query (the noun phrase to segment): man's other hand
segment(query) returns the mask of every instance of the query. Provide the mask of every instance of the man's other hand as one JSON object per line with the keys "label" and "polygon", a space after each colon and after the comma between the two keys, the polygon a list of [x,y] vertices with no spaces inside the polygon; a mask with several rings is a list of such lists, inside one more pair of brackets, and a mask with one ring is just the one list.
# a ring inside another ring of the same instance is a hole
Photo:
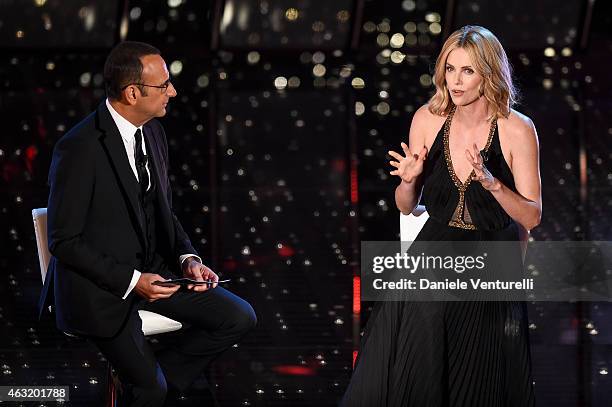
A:
{"label": "man's other hand", "polygon": [[163,298],[167,298],[174,294],[180,287],[179,285],[168,287],[153,285],[152,283],[156,281],[165,281],[167,280],[158,274],[148,273],[142,273],[134,289],[136,293],[148,301],[152,302]]}
{"label": "man's other hand", "polygon": [[198,285],[190,284],[187,288],[194,291],[205,291],[211,288],[215,288],[219,279],[217,275],[212,270],[201,263],[193,257],[189,257],[183,264],[183,276],[198,281],[214,281],[215,283],[211,285],[207,284]]}

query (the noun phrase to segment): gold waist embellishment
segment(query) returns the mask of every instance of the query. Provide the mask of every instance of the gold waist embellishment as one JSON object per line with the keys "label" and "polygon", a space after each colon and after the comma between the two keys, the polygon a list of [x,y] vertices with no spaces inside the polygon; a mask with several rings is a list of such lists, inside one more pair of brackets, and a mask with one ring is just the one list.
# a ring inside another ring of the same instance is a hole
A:
{"label": "gold waist embellishment", "polygon": [[[444,155],[448,171],[459,193],[459,201],[448,224],[450,226],[470,230],[477,230],[477,228],[472,222],[471,216],[465,204],[465,193],[471,182],[472,178],[475,174],[474,170],[471,171],[466,181],[462,182],[456,174],[453,167],[450,153],[449,140],[450,127],[455,108],[453,108],[449,114],[445,122],[443,135]],[[496,127],[497,120],[493,119],[491,125],[487,141],[484,151],[487,153],[491,144]]]}

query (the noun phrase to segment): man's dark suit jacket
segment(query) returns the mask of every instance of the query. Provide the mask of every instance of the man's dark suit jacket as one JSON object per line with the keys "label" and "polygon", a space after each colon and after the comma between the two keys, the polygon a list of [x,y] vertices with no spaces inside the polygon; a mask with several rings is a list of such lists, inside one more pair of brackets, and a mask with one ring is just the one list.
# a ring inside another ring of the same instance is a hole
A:
{"label": "man's dark suit jacket", "polygon": [[[144,272],[143,267],[146,239],[144,233],[137,180],[130,166],[120,133],[104,102],[99,107],[58,141],[54,149],[49,176],[50,193],[48,205],[48,242],[52,256],[39,305],[40,314],[54,301],[57,325],[64,332],[102,337],[112,337],[125,321],[137,295],[132,291],[126,299],[122,299],[131,281],[134,269]],[[143,126],[151,176],[157,186],[158,213],[157,220],[157,253],[163,258],[168,270],[179,270],[179,255],[196,252],[172,210],[171,188],[168,177],[168,148],[164,129],[157,120],[151,120]]]}

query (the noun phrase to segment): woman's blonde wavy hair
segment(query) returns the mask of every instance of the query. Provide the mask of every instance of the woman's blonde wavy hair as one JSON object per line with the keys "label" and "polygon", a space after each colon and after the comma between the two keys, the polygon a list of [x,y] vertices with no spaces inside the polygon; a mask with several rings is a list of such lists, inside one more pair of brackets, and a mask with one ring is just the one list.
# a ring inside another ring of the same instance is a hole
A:
{"label": "woman's blonde wavy hair", "polygon": [[431,113],[444,116],[449,114],[454,107],[446,82],[445,75],[447,59],[450,52],[458,47],[466,50],[476,71],[484,78],[481,92],[485,98],[492,113],[490,119],[497,117],[508,117],[512,107],[517,102],[517,93],[512,80],[512,70],[506,54],[498,39],[486,28],[479,26],[471,26],[467,25],[452,33],[445,42],[437,59],[434,74],[434,83],[437,90],[429,102],[428,108]]}

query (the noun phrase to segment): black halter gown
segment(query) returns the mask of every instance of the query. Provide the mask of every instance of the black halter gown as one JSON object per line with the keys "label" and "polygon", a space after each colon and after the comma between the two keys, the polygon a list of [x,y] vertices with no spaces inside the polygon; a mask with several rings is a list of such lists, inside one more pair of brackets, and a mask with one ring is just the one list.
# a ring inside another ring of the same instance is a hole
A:
{"label": "black halter gown", "polygon": [[[345,407],[525,407],[535,405],[531,369],[526,308],[523,302],[403,302],[377,302],[367,323],[353,374],[341,404]],[[453,112],[451,112],[431,147],[424,169],[424,183],[422,199],[430,216],[416,239],[418,241],[514,241],[518,240],[518,227],[488,191],[477,182],[461,181],[455,176],[450,156],[448,138]],[[486,160],[485,165],[505,186],[516,191],[512,174],[502,154],[496,122],[493,121],[487,144],[482,153]]]}

